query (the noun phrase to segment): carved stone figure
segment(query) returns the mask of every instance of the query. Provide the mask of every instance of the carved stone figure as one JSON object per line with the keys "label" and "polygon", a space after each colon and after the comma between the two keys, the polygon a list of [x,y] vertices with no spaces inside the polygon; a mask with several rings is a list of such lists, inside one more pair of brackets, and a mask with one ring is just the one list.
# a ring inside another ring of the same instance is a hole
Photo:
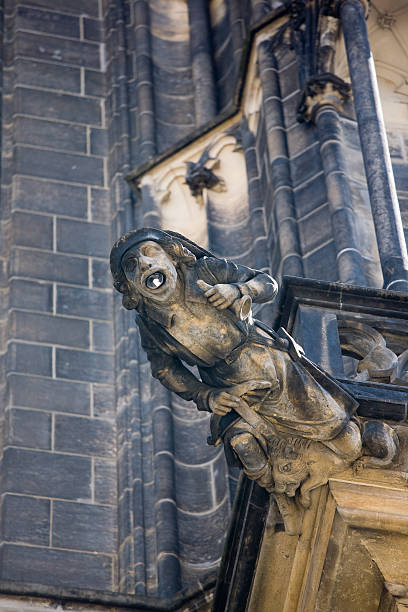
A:
{"label": "carved stone figure", "polygon": [[201,201],[203,190],[206,189],[217,191],[225,191],[225,185],[224,180],[215,174],[212,169],[216,167],[219,163],[218,157],[211,157],[210,152],[211,144],[205,148],[205,149],[197,162],[186,161],[187,169],[185,181],[189,187],[192,195]]}
{"label": "carved stone figure", "polygon": [[[325,483],[332,474],[343,470],[357,460],[368,462],[370,457],[361,459],[363,454],[375,454],[382,465],[390,462],[397,451],[392,429],[382,423],[363,428],[355,416],[357,402],[332,378],[306,357],[298,344],[281,328],[278,333],[251,317],[251,302],[268,302],[277,294],[277,284],[268,274],[221,259],[175,232],[146,228],[124,234],[115,244],[111,253],[111,268],[115,288],[122,293],[124,308],[135,310],[142,343],[151,364],[152,374],[165,386],[185,399],[194,401],[198,409],[212,412],[210,444],[224,443],[228,463],[242,467],[246,475],[273,494],[283,517],[287,533],[300,533],[301,509],[309,506],[311,490]],[[361,432],[367,429],[370,443],[364,450]],[[187,366],[198,366],[199,380]]]}

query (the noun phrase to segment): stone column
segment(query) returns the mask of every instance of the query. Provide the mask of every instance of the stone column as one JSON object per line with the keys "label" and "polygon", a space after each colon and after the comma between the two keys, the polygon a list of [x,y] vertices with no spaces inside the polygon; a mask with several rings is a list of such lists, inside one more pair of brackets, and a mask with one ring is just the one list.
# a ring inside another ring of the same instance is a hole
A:
{"label": "stone column", "polygon": [[265,225],[263,201],[264,194],[263,194],[258,170],[257,155],[255,143],[255,137],[249,128],[246,117],[244,117],[241,123],[242,139],[242,147],[244,152],[248,184],[248,199],[250,215],[250,224],[255,247],[254,252],[256,269],[268,270],[267,234]]}
{"label": "stone column", "polygon": [[238,76],[243,46],[245,27],[243,8],[240,0],[228,0],[227,4],[228,8],[231,34],[234,57],[234,68],[236,76]]}
{"label": "stone column", "polygon": [[408,257],[403,232],[401,218],[387,141],[373,59],[370,49],[365,19],[363,0],[343,0],[340,4],[340,15],[343,29],[361,143],[371,204],[384,280],[384,288],[408,292]]}
{"label": "stone column", "polygon": [[153,85],[152,66],[150,36],[150,25],[149,6],[147,0],[136,0],[134,7],[136,28],[135,31],[135,36],[137,75],[137,95],[139,108],[140,122],[140,136],[141,140],[140,147],[142,159],[146,160],[156,154],[156,144],[154,108]]}
{"label": "stone column", "polygon": [[303,267],[292,184],[286,134],[284,123],[280,88],[275,57],[269,47],[269,41],[265,41],[259,44],[258,51],[259,71],[262,84],[262,94],[270,172],[273,188],[273,206],[279,233],[278,239],[280,244],[282,268],[282,275],[303,276]]}
{"label": "stone column", "polygon": [[211,44],[211,33],[210,20],[208,10],[208,3],[204,0],[188,0],[188,7],[190,27],[190,42],[192,66],[193,77],[195,92],[195,99],[196,121],[197,126],[205,124],[216,115],[217,109],[217,100],[215,84]]}
{"label": "stone column", "polygon": [[323,98],[314,116],[314,120],[317,127],[319,136],[321,157],[324,171],[333,229],[333,233],[336,249],[336,258],[339,280],[346,283],[362,285],[367,284],[362,257],[355,234],[354,212],[352,206],[352,196],[347,174],[347,164],[344,149],[342,128],[337,108],[329,102]]}

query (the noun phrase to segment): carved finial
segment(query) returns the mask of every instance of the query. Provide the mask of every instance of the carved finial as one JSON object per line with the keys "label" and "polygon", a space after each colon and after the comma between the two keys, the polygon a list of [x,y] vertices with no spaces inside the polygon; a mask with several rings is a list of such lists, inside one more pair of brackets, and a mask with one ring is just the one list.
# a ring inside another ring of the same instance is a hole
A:
{"label": "carved finial", "polygon": [[377,24],[383,29],[387,29],[391,30],[392,28],[396,22],[396,18],[392,15],[387,13],[382,13],[384,14],[379,14],[377,18]]}
{"label": "carved finial", "polygon": [[220,161],[215,157],[211,157],[209,152],[211,144],[205,148],[198,162],[185,162],[187,169],[185,180],[186,184],[188,185],[193,196],[201,199],[203,190],[206,189],[218,191],[225,191],[225,184],[222,178],[215,175],[211,168],[206,167],[207,162],[216,162],[211,164],[214,168]]}

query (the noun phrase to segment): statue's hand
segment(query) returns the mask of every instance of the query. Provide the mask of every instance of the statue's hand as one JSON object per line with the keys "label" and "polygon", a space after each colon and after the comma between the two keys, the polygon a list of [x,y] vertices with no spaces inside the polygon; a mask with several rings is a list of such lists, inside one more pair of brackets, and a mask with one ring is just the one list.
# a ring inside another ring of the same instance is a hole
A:
{"label": "statue's hand", "polygon": [[216,308],[222,310],[228,308],[241,295],[238,287],[232,284],[217,284],[212,286],[202,280],[198,280],[197,283],[200,288],[204,291],[204,294],[207,298],[208,302],[212,304]]}
{"label": "statue's hand", "polygon": [[236,396],[233,395],[221,389],[219,390],[213,390],[209,395],[209,406],[212,412],[218,415],[225,415],[233,409],[240,403],[240,399]]}

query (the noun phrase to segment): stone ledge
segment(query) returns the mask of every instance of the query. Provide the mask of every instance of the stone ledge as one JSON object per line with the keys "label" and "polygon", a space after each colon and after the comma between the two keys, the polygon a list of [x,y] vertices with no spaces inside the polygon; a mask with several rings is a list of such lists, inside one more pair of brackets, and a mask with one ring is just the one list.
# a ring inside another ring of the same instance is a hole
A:
{"label": "stone ledge", "polygon": [[[199,590],[190,589],[170,599],[163,599],[83,589],[77,589],[57,588],[24,582],[0,581],[0,612],[3,608],[1,603],[5,599],[7,607],[9,597],[18,598],[21,602],[20,612],[24,611],[24,602],[27,602],[27,610],[42,612],[42,610],[65,605],[69,603],[72,610],[84,611],[83,607],[76,607],[76,604],[84,604],[91,607],[89,612],[92,612],[93,606],[98,606],[98,610],[113,610],[117,612],[130,609],[134,612],[176,612],[181,609],[185,612],[189,610],[198,612],[208,610],[213,597],[214,581],[208,582]],[[38,608],[34,605],[38,603]]]}

